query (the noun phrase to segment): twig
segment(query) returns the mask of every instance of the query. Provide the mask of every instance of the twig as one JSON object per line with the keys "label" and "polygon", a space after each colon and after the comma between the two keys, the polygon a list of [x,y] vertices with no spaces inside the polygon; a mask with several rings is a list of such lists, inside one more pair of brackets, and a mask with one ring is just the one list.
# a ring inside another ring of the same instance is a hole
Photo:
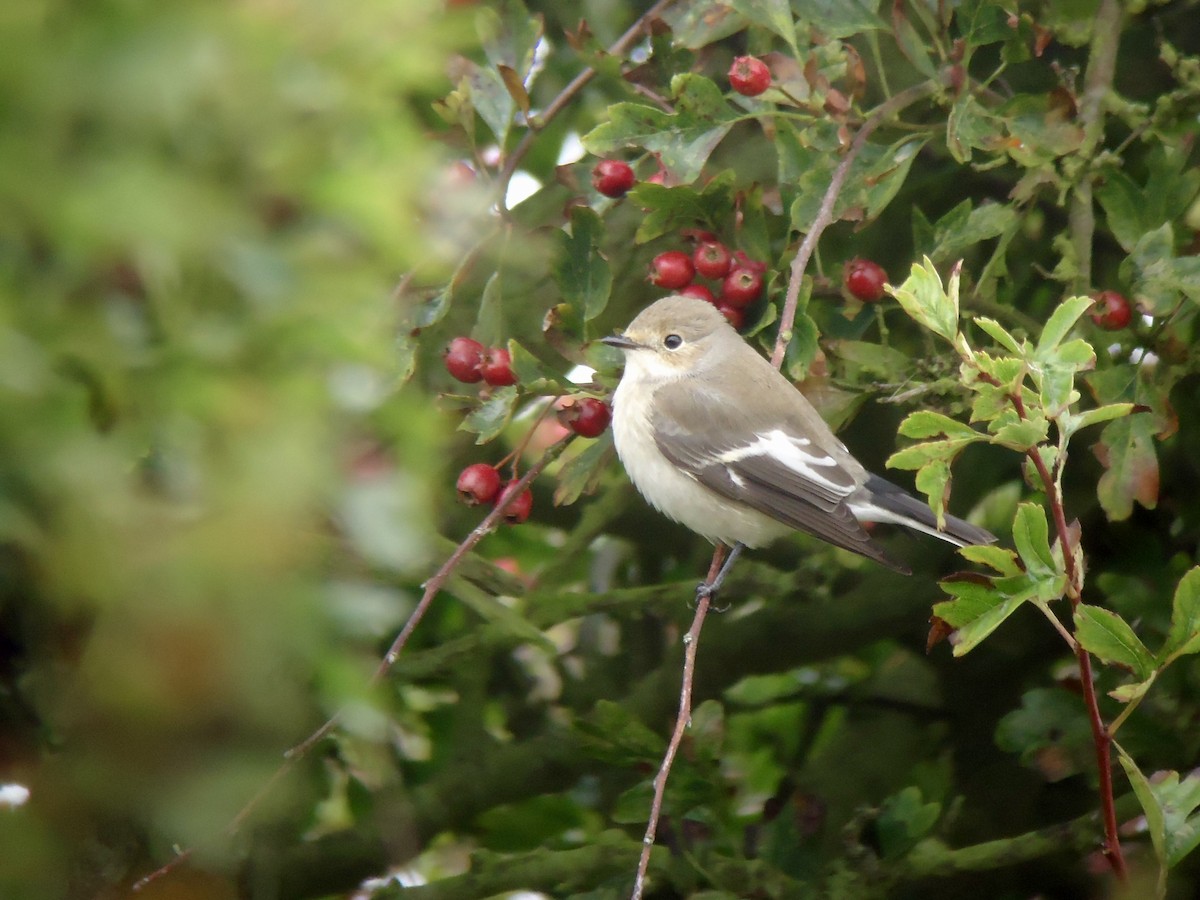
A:
{"label": "twig", "polygon": [[937,86],[937,82],[927,81],[903,90],[878,106],[864,121],[839,165],[835,170],[815,217],[792,263],[778,334],[771,359],[772,365],[777,369],[781,368],[786,348],[791,339],[798,303],[802,278],[821,234],[832,223],[835,204],[854,161],[869,137],[878,126],[901,110],[934,91]]}
{"label": "twig", "polygon": [[[531,127],[523,136],[506,160],[498,180],[497,200],[498,208],[502,213],[506,212],[505,197],[509,183],[521,161],[528,152],[540,130]],[[644,33],[649,22],[663,13],[675,0],[660,0],[639,17],[606,51],[611,56],[624,54]],[[578,74],[551,102],[537,117],[539,129],[554,119],[596,74],[595,68],[588,67]]]}
{"label": "twig", "polygon": [[[434,599],[462,559],[497,525],[509,506],[566,448],[575,435],[569,434],[550,446],[516,483],[503,500],[499,502],[456,548],[433,576],[424,583],[423,595],[377,667],[369,682],[371,686],[377,685],[392,667],[415,629],[430,607]],[[303,740],[285,752],[283,761],[256,794],[238,812],[223,832],[228,837],[233,836],[279,781],[336,727],[341,715],[340,709]],[[168,863],[136,882],[132,890],[139,891],[188,860],[194,852],[194,847],[182,851]]]}
{"label": "twig", "polygon": [[[654,792],[650,814],[637,869],[631,900],[640,900],[644,892],[645,878],[657,832],[667,780],[684,733],[691,722],[691,704],[695,663],[701,629],[710,605],[710,596],[700,591],[692,624],[683,639],[685,646],[684,664],[679,707],[674,729],[654,783]],[[718,544],[713,556],[705,585],[711,584],[720,570],[724,557],[724,545]]]}

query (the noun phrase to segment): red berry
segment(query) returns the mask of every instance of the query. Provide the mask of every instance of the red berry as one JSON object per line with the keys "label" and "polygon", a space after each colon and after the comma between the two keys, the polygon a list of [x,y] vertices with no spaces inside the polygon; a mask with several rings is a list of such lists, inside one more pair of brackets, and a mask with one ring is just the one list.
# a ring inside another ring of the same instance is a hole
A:
{"label": "red berry", "polygon": [[500,475],[493,466],[483,463],[478,463],[466,467],[460,474],[457,481],[457,488],[461,501],[470,506],[493,502],[500,490]]}
{"label": "red berry", "polygon": [[854,258],[844,266],[844,285],[851,295],[864,302],[869,303],[877,302],[885,296],[884,286],[887,282],[887,273],[881,266],[870,260]]}
{"label": "red berry", "polygon": [[716,305],[719,312],[721,312],[729,322],[736,330],[740,330],[745,324],[745,314],[743,309],[732,306],[725,302],[718,302]]}
{"label": "red berry", "polygon": [[1114,331],[1122,329],[1128,326],[1132,318],[1132,311],[1131,306],[1127,298],[1119,292],[1106,290],[1093,295],[1094,305],[1090,314],[1092,321],[1103,330]]}
{"label": "red berry", "polygon": [[511,357],[509,351],[503,348],[493,348],[487,351],[480,369],[483,380],[488,384],[494,386],[506,386],[516,384],[517,378],[511,367]]}
{"label": "red berry", "polygon": [[627,163],[617,160],[602,160],[592,169],[592,185],[600,193],[611,198],[619,198],[624,196],[633,186],[636,180],[633,170]]}
{"label": "red berry", "polygon": [[715,305],[717,301],[714,295],[710,289],[704,285],[692,283],[678,291],[678,295],[691,297],[711,303]]}
{"label": "red berry", "polygon": [[693,260],[696,271],[705,278],[716,280],[722,279],[729,272],[732,262],[731,254],[724,245],[716,241],[706,241],[696,246],[693,255]]}
{"label": "red berry", "polygon": [[745,307],[754,301],[762,291],[763,283],[763,276],[761,272],[739,266],[731,270],[724,280],[722,288],[722,293],[719,301],[738,309]]}
{"label": "red berry", "polygon": [[738,250],[732,255],[734,256],[733,267],[741,267],[765,274],[768,265],[764,262],[752,259],[744,251]]}
{"label": "red berry", "polygon": [[735,58],[728,74],[731,87],[740,94],[747,96],[757,96],[767,90],[771,83],[771,74],[766,64],[754,57],[745,56]]}
{"label": "red berry", "polygon": [[682,251],[667,251],[656,256],[651,264],[647,278],[650,282],[659,287],[671,290],[677,290],[690,284],[694,276],[695,271],[691,257]]}
{"label": "red berry", "polygon": [[580,436],[588,438],[598,437],[609,425],[611,418],[611,411],[608,405],[602,400],[584,397],[563,406],[557,413],[559,421]]}
{"label": "red berry", "polygon": [[[531,491],[526,487],[512,502],[507,508],[503,515],[505,522],[509,524],[519,524],[527,520],[532,509],[533,500]],[[497,499],[497,505],[504,502],[515,490],[518,481],[514,480],[504,486]]]}
{"label": "red berry", "polygon": [[443,354],[444,363],[447,370],[454,378],[465,383],[476,383],[483,379],[481,368],[483,363],[485,350],[482,344],[470,338],[461,336],[453,339]]}

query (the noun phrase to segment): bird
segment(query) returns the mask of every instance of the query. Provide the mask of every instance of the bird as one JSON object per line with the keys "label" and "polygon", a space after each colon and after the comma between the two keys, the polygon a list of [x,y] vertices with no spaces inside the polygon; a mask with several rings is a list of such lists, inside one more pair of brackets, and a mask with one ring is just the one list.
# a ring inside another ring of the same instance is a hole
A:
{"label": "bird", "polygon": [[613,397],[613,436],[617,454],[630,480],[652,507],[710,541],[732,549],[726,568],[744,547],[757,549],[797,529],[902,573],[911,574],[910,568],[890,558],[863,525],[872,522],[898,524],[959,546],[993,543],[994,534],[948,514],[941,527],[928,504],[866,469],[839,440],[804,395],[736,332],[716,306],[702,299],[674,295],[659,299],[639,313],[625,329],[600,341],[624,352],[625,367]]}

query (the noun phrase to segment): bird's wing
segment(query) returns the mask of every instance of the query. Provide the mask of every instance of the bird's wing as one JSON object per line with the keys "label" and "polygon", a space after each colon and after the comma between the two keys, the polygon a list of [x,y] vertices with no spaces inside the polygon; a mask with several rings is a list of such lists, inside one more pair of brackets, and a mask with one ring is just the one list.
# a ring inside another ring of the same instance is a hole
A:
{"label": "bird's wing", "polygon": [[675,465],[718,494],[787,525],[901,571],[908,571],[887,558],[855,517],[845,500],[859,488],[858,476],[785,421],[751,422],[741,407],[729,397],[706,395],[689,386],[667,385],[656,394],[653,430],[658,449]]}

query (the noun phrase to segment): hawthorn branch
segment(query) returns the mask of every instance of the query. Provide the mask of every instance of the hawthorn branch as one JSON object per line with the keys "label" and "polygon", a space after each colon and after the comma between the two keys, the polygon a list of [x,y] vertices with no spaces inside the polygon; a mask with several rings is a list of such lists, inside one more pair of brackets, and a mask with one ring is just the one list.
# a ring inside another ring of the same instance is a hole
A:
{"label": "hawthorn branch", "polygon": [[792,337],[802,280],[817,243],[823,232],[833,221],[833,211],[854,161],[872,133],[882,124],[900,111],[935,91],[938,85],[936,81],[926,81],[903,90],[878,106],[864,121],[832,176],[816,215],[792,263],[777,337],[771,360],[772,365],[777,369],[781,368],[786,348]]}
{"label": "hawthorn branch", "polygon": [[[538,124],[536,128],[531,125],[506,160],[498,178],[497,205],[502,214],[506,212],[505,199],[509,183],[520,163],[529,151],[539,132],[563,110],[597,73],[595,67],[586,67],[551,101],[538,117]],[[659,0],[638,18],[607,50],[609,56],[623,55],[646,32],[649,22],[661,15],[675,0]]]}
{"label": "hawthorn branch", "polygon": [[[640,900],[644,892],[646,875],[657,832],[667,780],[684,733],[691,720],[692,697],[696,657],[701,630],[710,605],[710,595],[706,592],[698,592],[698,600],[692,624],[684,637],[685,654],[678,712],[674,728],[659,770],[654,781],[654,791],[650,815],[639,858],[631,900]],[[717,577],[725,556],[724,544],[717,544],[704,585],[711,585]]]}

